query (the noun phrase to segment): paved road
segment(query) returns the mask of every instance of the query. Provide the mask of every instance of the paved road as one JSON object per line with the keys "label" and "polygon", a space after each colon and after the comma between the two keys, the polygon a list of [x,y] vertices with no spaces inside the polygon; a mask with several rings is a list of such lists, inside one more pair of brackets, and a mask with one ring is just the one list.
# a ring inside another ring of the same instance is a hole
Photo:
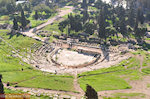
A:
{"label": "paved road", "polygon": [[64,16],[72,12],[74,8],[70,6],[67,6],[63,7],[67,9],[63,10],[60,10],[57,16],[54,17],[48,20],[47,22],[40,25],[34,28],[24,32],[21,32],[22,34],[35,39],[42,41],[45,41],[43,39],[39,37],[35,34],[33,32],[34,30],[38,30],[41,29],[46,26],[53,23],[53,22],[57,20],[63,16]]}

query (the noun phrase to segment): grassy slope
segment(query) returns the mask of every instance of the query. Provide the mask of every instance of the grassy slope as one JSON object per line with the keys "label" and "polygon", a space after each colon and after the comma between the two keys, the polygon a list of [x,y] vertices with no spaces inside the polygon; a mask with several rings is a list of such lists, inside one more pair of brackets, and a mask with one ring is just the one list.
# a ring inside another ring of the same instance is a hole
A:
{"label": "grassy slope", "polygon": [[[58,33],[61,34],[62,33],[59,29],[58,27],[59,23],[60,22],[55,22],[51,25],[48,25],[41,30],[51,31],[49,32],[53,33],[53,31]],[[67,33],[67,30],[65,28],[63,33]],[[54,34],[55,34],[55,33],[54,32]]]}
{"label": "grassy slope", "polygon": [[59,13],[54,13],[51,15],[48,16],[50,17],[44,20],[35,20],[33,16],[35,15],[35,12],[33,11],[28,18],[28,20],[30,20],[32,27],[33,28],[48,21],[48,19],[49,19],[57,15]]}
{"label": "grassy slope", "polygon": [[[29,67],[29,65],[21,61],[21,59],[17,57],[13,57],[13,52],[12,54],[13,49],[4,42],[2,40],[0,43],[0,72],[4,72],[8,71],[19,70],[22,68],[24,68],[24,69]],[[6,30],[4,31],[1,30],[0,32],[0,36],[4,39],[5,39],[6,42],[11,44],[12,45],[18,50],[20,50],[20,52],[22,52],[26,50],[22,48],[27,48],[33,44],[34,41],[35,43],[35,41],[30,39],[26,37],[24,37],[20,35],[19,37],[15,36],[14,36],[10,39],[9,40],[9,35],[7,35]],[[23,67],[20,63],[22,63],[27,66]],[[25,43],[26,42],[28,43]]]}
{"label": "grassy slope", "polygon": [[[21,59],[17,57],[13,57],[12,48],[2,41],[0,43],[0,74],[4,75],[3,76],[3,82],[5,82],[5,83],[9,81],[11,84],[16,83],[21,86],[28,87],[42,88],[59,90],[74,91],[73,84],[73,77],[71,76],[66,76],[60,75],[62,76],[50,74],[46,74],[42,72],[37,70],[33,70],[29,64],[24,63]],[[10,38],[10,35],[7,35],[6,31],[1,30],[0,33],[0,35],[8,43],[14,46],[15,49],[19,50],[19,51],[22,55],[23,53],[28,51],[33,44],[36,43],[40,44],[41,43],[30,38],[19,35],[20,36],[15,35]],[[22,68],[24,68],[24,71],[21,71]],[[19,64],[22,63],[23,65]],[[57,85],[55,84],[56,82],[57,84]],[[38,77],[36,78],[33,77]],[[31,84],[32,83],[34,84]]]}
{"label": "grassy slope", "polygon": [[129,86],[127,82],[115,75],[105,74],[101,74],[103,75],[99,75],[86,77],[81,78],[79,81],[81,88],[85,91],[86,86],[85,84],[93,85],[91,86],[97,90],[95,91],[108,90],[123,89],[126,89],[131,88],[130,84]]}
{"label": "grassy slope", "polygon": [[24,80],[27,80],[33,77],[35,77],[39,75],[42,75],[42,73],[34,70],[26,70],[22,71],[16,71],[8,72],[4,72],[0,73],[3,75],[3,82],[7,82],[8,81],[12,83],[15,83],[20,82]]}
{"label": "grassy slope", "polygon": [[[128,79],[131,80],[137,80],[142,79],[142,77],[146,74],[150,74],[150,66],[149,64],[146,64],[147,68],[142,69],[143,74],[139,71],[140,65],[139,61],[134,57],[127,60],[122,61],[121,63],[116,66],[115,66],[108,68],[104,68],[99,70],[88,72],[83,73],[78,75],[79,79],[79,82],[82,89],[85,90],[86,84],[89,84],[98,91],[104,90],[108,90],[121,89],[131,88],[131,87],[124,79],[130,78]],[[147,56],[146,52],[143,51],[139,51],[133,54],[140,54],[145,57],[147,57]],[[145,59],[144,57],[144,61],[147,63],[150,61],[149,59]],[[126,67],[126,68],[124,67],[125,65]]]}
{"label": "grassy slope", "polygon": [[[47,76],[49,75],[45,76],[41,75],[42,76],[39,76],[31,80],[28,80],[24,82],[18,84],[18,86],[32,87],[33,89],[33,87],[36,88],[42,88],[49,89],[60,90],[71,91],[75,90],[73,88],[72,82],[73,84],[73,78],[71,77],[66,77],[52,76]],[[40,83],[39,81],[40,79]]]}

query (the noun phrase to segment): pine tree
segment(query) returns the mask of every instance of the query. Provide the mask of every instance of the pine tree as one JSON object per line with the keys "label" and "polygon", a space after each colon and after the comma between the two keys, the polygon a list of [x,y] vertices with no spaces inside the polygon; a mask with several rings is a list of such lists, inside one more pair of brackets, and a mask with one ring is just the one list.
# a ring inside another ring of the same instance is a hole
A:
{"label": "pine tree", "polygon": [[17,7],[17,11],[22,11],[22,9],[23,9],[21,4],[18,4]]}
{"label": "pine tree", "polygon": [[23,29],[26,27],[27,23],[27,21],[24,14],[24,11],[22,9],[21,14],[21,24]]}
{"label": "pine tree", "polygon": [[134,30],[134,32],[138,40],[139,38],[141,41],[144,36],[147,30],[147,28],[139,28],[139,19],[140,21],[138,14],[139,16],[139,12],[137,12],[136,20]]}
{"label": "pine tree", "polygon": [[85,92],[86,99],[98,99],[98,97],[97,93],[94,88],[93,88],[89,85],[87,83],[86,90],[86,94]]}
{"label": "pine tree", "polygon": [[125,13],[125,11],[123,7],[121,5],[119,12],[120,13],[119,16],[118,16],[120,21],[119,22],[119,31],[124,37],[127,36],[127,28],[126,21],[125,16],[126,18]]}
{"label": "pine tree", "polygon": [[11,3],[9,3],[9,5],[8,3],[6,7],[8,12],[10,14],[11,14],[15,12],[15,4]]}
{"label": "pine tree", "polygon": [[28,6],[29,5],[25,4],[24,9],[26,11],[28,11]]}
{"label": "pine tree", "polygon": [[83,21],[83,25],[89,18],[89,15],[87,10],[83,10],[82,14],[83,12],[83,19],[82,17]]}
{"label": "pine tree", "polygon": [[18,24],[16,18],[14,18],[13,23],[13,28],[14,30],[18,30]]}
{"label": "pine tree", "polygon": [[103,7],[102,10],[101,9],[100,14],[98,18],[98,26],[99,26],[98,30],[98,34],[99,38],[105,39],[106,42],[106,19],[104,9]]}
{"label": "pine tree", "polygon": [[87,0],[83,0],[82,4],[81,5],[82,8],[85,9],[86,9],[88,5],[87,4]]}
{"label": "pine tree", "polygon": [[89,4],[95,3],[95,0],[89,0]]}
{"label": "pine tree", "polygon": [[35,18],[37,21],[39,17],[39,16],[37,11],[35,11],[34,19]]}
{"label": "pine tree", "polygon": [[123,36],[124,37],[128,36],[127,35],[127,29],[126,24],[125,17],[122,17],[120,20],[120,26],[119,24],[120,28],[120,32]]}
{"label": "pine tree", "polygon": [[138,8],[137,13],[137,21],[141,23],[142,25],[144,23],[145,19],[143,12],[141,8]]}
{"label": "pine tree", "polygon": [[128,13],[128,23],[132,28],[135,24],[135,17],[136,17],[135,13],[134,2],[132,1],[129,8]]}
{"label": "pine tree", "polygon": [[146,15],[146,18],[149,22],[150,20],[150,13],[149,11]]}
{"label": "pine tree", "polygon": [[83,29],[84,27],[84,32],[90,35],[92,35],[94,33],[95,29],[95,24],[93,23],[88,22],[84,25]]}

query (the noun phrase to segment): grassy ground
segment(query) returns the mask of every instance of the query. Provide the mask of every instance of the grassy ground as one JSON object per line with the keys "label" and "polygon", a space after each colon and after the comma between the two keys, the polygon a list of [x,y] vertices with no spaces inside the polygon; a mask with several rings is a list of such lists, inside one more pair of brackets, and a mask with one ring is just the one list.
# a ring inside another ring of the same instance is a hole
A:
{"label": "grassy ground", "polygon": [[85,92],[86,84],[87,84],[91,85],[94,89],[95,88],[96,91],[106,90],[110,90],[123,89],[127,89],[131,88],[130,84],[129,86],[127,82],[120,78],[114,75],[108,74],[101,74],[103,75],[99,75],[86,77],[81,78],[79,81],[81,87]]}
{"label": "grassy ground", "polygon": [[5,72],[1,72],[1,73],[3,76],[3,82],[5,82],[5,83],[9,81],[11,85],[24,87],[39,88],[50,89],[57,90],[74,91],[73,84],[73,77],[71,76],[62,76],[50,74],[46,74],[41,72],[42,71],[32,70],[25,70],[23,71],[19,71]]}
{"label": "grassy ground", "polygon": [[[24,54],[22,55],[26,54],[24,53],[28,51],[26,50],[31,48],[29,47],[35,43],[40,43],[30,38],[22,36],[23,35],[7,35],[7,32],[10,32],[5,30],[0,30],[0,37],[2,37],[6,42],[1,41],[0,44],[0,55],[1,53],[0,58],[0,72],[13,71],[21,70],[21,68],[24,68],[25,69],[30,67],[31,66],[25,63],[19,58],[14,55],[16,54],[13,54],[14,49],[9,46],[8,47],[8,43],[14,47],[15,49],[19,51],[19,54]],[[26,66],[21,66],[24,65]]]}
{"label": "grassy ground", "polygon": [[30,19],[31,25],[32,29],[33,28],[48,21],[48,20],[49,19],[57,15],[57,13],[51,15],[48,19],[43,20],[36,20],[33,18],[34,12],[33,12],[28,19],[29,21]]}
{"label": "grassy ground", "polygon": [[74,90],[72,82],[73,84],[73,78],[71,77],[61,77],[53,75],[49,76],[51,75],[43,75],[39,76],[31,80],[29,80],[19,83],[18,86],[22,86],[34,88],[42,88],[46,89],[61,90],[70,91],[74,91]]}
{"label": "grassy ground", "polygon": [[[59,24],[62,20],[58,21],[55,21],[52,25],[48,25],[43,28],[42,30],[50,31],[51,33],[55,34],[61,34],[62,32],[60,31],[58,26]],[[68,32],[67,28],[65,28],[63,32],[64,34],[67,34]],[[62,17],[64,20],[68,18],[68,15],[65,15]],[[62,10],[69,9],[67,8],[62,8]],[[75,15],[75,13],[71,13],[74,15]],[[54,33],[53,32],[54,30]],[[55,32],[56,32],[57,33],[55,33]]]}
{"label": "grassy ground", "polygon": [[[54,13],[50,15],[46,15],[48,16],[47,19],[43,20],[35,20],[33,16],[35,15],[35,14],[34,10],[33,12],[28,14],[29,13],[25,12],[26,18],[30,21],[31,25],[32,29],[33,28],[43,23],[47,22],[47,20],[57,15],[57,13]],[[9,15],[2,15],[4,16],[0,16],[0,24],[9,23],[9,24],[13,24],[12,17]],[[65,10],[65,9],[64,8],[64,10]],[[46,14],[46,13],[45,12],[45,14]],[[20,14],[19,13],[19,15],[20,15]]]}
{"label": "grassy ground", "polygon": [[41,30],[51,31],[49,32],[53,33],[53,31],[59,33],[60,35],[61,32],[58,28],[58,26],[59,22],[55,22],[51,25],[48,25]]}
{"label": "grassy ground", "polygon": [[85,72],[81,74],[78,75],[80,85],[83,90],[85,90],[86,86],[86,84],[88,84],[90,85],[98,91],[105,90],[125,89],[131,88],[131,87],[125,80],[125,79],[134,80],[138,80],[142,79],[143,76],[147,74],[150,74],[150,65],[145,63],[149,63],[150,60],[149,59],[146,52],[144,51],[139,51],[135,53],[132,53],[136,55],[138,54],[142,55],[144,57],[144,61],[145,66],[143,66],[148,68],[142,68],[142,72],[139,71],[140,67],[140,60],[139,60],[135,57],[133,57],[123,61],[117,65],[109,68],[105,68],[89,72]]}
{"label": "grassy ground", "polygon": [[0,15],[0,24],[4,24],[7,23],[12,24],[12,23],[9,16],[5,15]]}
{"label": "grassy ground", "polygon": [[[30,20],[32,27],[33,28],[39,25],[48,21],[48,19],[49,19],[57,15],[59,13],[55,12],[57,13],[51,13],[51,15],[49,14],[44,13],[40,13],[38,14],[47,15],[47,18],[43,20],[35,20],[34,18],[35,12],[34,11],[29,15],[28,20]],[[64,8],[64,10],[65,10],[65,9]]]}
{"label": "grassy ground", "polygon": [[116,93],[112,95],[119,97],[117,96],[127,96],[131,97],[138,96],[145,96],[143,94],[139,93]]}
{"label": "grassy ground", "polygon": [[42,72],[34,70],[25,70],[23,71],[15,71],[5,72],[1,72],[1,73],[3,76],[3,82],[5,82],[9,81],[11,83],[17,83],[25,80],[32,79],[30,78],[35,77],[39,75],[42,75]]}
{"label": "grassy ground", "polygon": [[132,99],[136,99],[138,96],[138,99],[139,99],[140,96],[141,99],[145,97],[145,95],[141,93],[116,93],[112,95],[115,97],[103,97],[103,99],[129,99],[127,98]]}

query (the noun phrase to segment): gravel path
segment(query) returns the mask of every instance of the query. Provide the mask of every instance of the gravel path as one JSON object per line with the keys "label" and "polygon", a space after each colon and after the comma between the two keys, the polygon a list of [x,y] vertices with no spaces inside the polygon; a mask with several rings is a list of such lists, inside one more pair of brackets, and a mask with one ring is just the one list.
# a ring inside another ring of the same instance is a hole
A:
{"label": "gravel path", "polygon": [[81,99],[84,95],[85,94],[83,90],[81,88],[78,82],[77,74],[77,70],[75,75],[74,82],[74,86],[75,90],[79,92],[81,94],[78,94],[77,99]]}

